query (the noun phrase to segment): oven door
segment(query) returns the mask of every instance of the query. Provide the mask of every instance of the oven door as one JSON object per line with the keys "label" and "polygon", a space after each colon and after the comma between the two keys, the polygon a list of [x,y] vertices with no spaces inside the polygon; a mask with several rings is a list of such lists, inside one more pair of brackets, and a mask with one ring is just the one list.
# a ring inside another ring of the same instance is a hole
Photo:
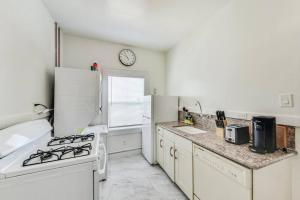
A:
{"label": "oven door", "polygon": [[68,199],[77,200],[98,200],[98,198],[94,195],[98,195],[99,191],[99,182],[95,184],[95,180],[93,176],[94,172],[94,165],[91,161],[87,163],[67,166],[60,166],[62,167],[47,170],[43,170],[42,167],[44,165],[48,165],[46,163],[39,165],[35,166],[36,171],[33,171],[27,174],[23,174],[13,177],[8,178],[0,181],[0,199],[7,200],[18,200],[22,199],[35,200],[64,200]]}

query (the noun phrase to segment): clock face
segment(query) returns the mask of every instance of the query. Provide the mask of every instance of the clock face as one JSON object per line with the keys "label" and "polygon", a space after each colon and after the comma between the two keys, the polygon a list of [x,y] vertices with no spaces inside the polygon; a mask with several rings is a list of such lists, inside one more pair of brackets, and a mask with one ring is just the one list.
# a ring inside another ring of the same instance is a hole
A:
{"label": "clock face", "polygon": [[136,57],[133,51],[129,49],[124,49],[120,51],[119,55],[119,59],[122,64],[126,66],[132,66],[136,61]]}

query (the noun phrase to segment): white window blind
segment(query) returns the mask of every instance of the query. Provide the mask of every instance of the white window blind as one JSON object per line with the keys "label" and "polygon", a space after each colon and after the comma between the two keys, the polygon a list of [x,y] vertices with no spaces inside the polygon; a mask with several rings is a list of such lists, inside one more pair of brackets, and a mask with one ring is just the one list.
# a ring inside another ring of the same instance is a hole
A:
{"label": "white window blind", "polygon": [[142,119],[143,105],[142,103],[144,95],[144,78],[120,77],[113,76],[109,76],[108,79],[108,119],[109,127],[119,127],[139,125],[142,124]]}

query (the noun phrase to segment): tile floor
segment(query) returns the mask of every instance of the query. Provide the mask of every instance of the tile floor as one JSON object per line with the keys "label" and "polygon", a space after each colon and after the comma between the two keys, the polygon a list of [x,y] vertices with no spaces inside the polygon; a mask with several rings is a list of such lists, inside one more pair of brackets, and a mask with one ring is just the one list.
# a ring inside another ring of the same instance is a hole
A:
{"label": "tile floor", "polygon": [[144,158],[140,155],[131,156],[122,158],[117,158],[109,160],[108,167],[108,177],[106,181],[100,183],[100,200],[187,200],[183,193],[170,180],[165,174],[160,167],[156,166],[152,166],[148,164]]}

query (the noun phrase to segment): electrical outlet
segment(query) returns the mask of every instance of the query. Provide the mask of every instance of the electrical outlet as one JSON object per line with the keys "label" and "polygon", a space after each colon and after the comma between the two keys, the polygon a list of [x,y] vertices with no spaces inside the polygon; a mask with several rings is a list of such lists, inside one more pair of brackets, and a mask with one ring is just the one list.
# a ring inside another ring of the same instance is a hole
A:
{"label": "electrical outlet", "polygon": [[293,107],[293,95],[291,94],[281,94],[279,95],[280,107]]}

